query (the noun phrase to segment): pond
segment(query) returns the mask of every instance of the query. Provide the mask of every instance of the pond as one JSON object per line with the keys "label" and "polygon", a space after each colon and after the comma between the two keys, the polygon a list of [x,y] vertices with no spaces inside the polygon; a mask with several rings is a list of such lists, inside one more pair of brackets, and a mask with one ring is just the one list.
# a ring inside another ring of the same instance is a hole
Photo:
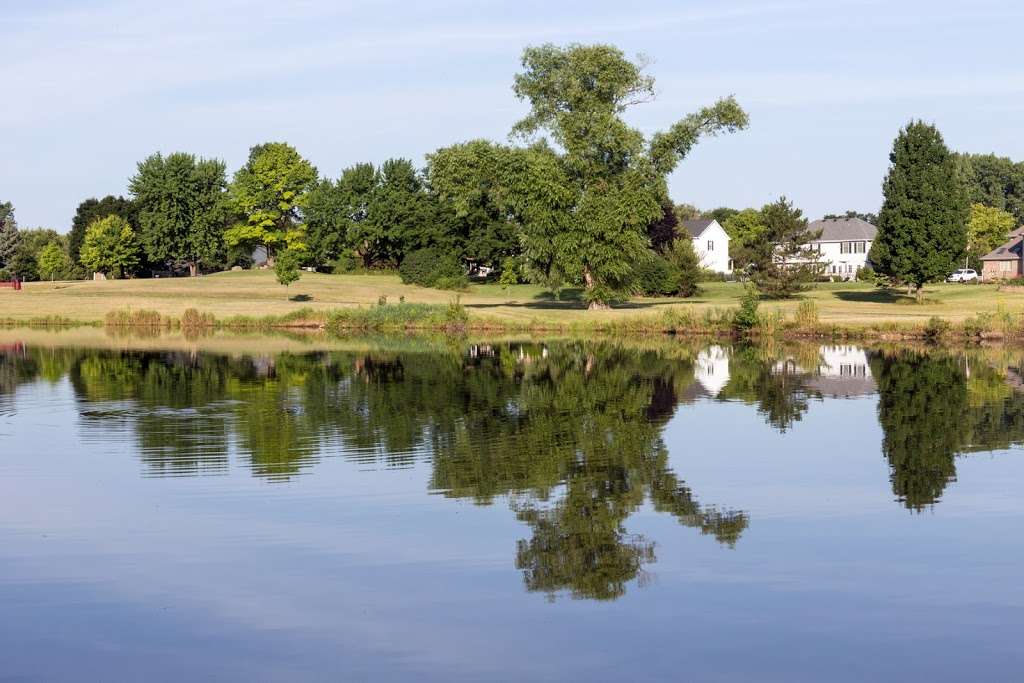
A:
{"label": "pond", "polygon": [[1011,680],[1022,670],[1024,524],[1024,350],[690,345],[670,340],[628,344],[575,340],[396,340],[289,350],[256,337],[228,350],[184,342],[161,348],[160,339],[75,347],[7,332],[0,360],[0,680],[807,680]]}

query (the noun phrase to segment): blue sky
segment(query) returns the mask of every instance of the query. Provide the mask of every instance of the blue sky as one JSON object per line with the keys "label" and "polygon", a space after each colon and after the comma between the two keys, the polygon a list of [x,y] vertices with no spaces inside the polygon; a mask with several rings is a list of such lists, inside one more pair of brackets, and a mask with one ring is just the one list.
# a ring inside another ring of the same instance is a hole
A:
{"label": "blue sky", "polygon": [[669,179],[673,198],[703,207],[761,205],[785,193],[813,219],[833,210],[877,210],[890,145],[899,127],[915,116],[938,124],[951,148],[1024,158],[1024,73],[1018,41],[1024,5],[1011,2],[872,1],[648,2],[375,2],[195,0],[156,3],[88,0],[77,2],[0,0],[5,26],[0,75],[4,95],[0,113],[0,201],[13,201],[20,226],[67,230],[77,203],[88,197],[123,193],[137,162],[152,152],[185,151],[226,160],[231,172],[243,162],[251,145],[270,140],[290,141],[325,174],[336,177],[345,165],[403,155],[421,164],[425,154],[453,142],[479,137],[503,140],[524,109],[510,91],[523,46],[540,43],[607,42],[650,57],[660,96],[627,116],[648,134],[722,95],[734,94],[752,117],[749,131],[703,142]]}

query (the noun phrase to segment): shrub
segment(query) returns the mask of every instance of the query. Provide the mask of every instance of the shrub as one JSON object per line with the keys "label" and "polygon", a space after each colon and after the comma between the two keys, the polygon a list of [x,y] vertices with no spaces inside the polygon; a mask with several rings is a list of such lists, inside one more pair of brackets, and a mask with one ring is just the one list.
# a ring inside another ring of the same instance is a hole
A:
{"label": "shrub", "polygon": [[662,256],[651,253],[650,257],[636,264],[633,269],[631,290],[637,294],[650,296],[673,295],[679,291],[681,276],[679,268]]}
{"label": "shrub", "polygon": [[514,257],[508,257],[502,262],[500,275],[498,281],[503,289],[513,285],[520,284],[525,281],[523,273],[523,267],[518,258]]}
{"label": "shrub", "polygon": [[216,323],[214,316],[209,313],[202,313],[193,308],[188,308],[183,313],[180,322],[182,328],[188,329],[192,329],[209,327],[213,327]]}
{"label": "shrub", "polygon": [[951,325],[948,321],[933,315],[929,320],[924,331],[927,339],[933,341],[939,340],[949,332]]}
{"label": "shrub", "polygon": [[676,292],[679,296],[686,297],[694,296],[700,292],[698,283],[701,279],[702,270],[700,266],[700,259],[696,252],[690,239],[686,238],[680,238],[673,241],[666,253],[666,258],[675,266],[679,274],[679,284]]}
{"label": "shrub", "polygon": [[437,278],[433,286],[438,289],[457,291],[463,291],[467,289],[469,285],[469,278],[464,274],[457,276],[452,276],[446,275]]}
{"label": "shrub", "polygon": [[405,256],[399,268],[399,272],[402,282],[408,284],[413,284],[425,287],[434,287],[440,278],[459,278],[466,279],[465,270],[456,256],[436,249],[428,248],[414,251]]}
{"label": "shrub", "polygon": [[751,286],[747,288],[741,300],[740,305],[733,318],[733,327],[737,332],[746,333],[755,328],[758,324],[758,310],[760,295],[757,289]]}
{"label": "shrub", "polygon": [[300,278],[301,274],[299,268],[301,260],[301,256],[295,250],[287,249],[278,254],[275,260],[274,271],[278,282],[286,287]]}

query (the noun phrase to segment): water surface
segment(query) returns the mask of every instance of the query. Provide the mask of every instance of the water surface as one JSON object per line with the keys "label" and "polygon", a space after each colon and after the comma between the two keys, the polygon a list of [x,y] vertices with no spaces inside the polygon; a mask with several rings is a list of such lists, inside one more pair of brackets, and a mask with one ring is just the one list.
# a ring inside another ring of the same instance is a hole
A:
{"label": "water surface", "polygon": [[1021,670],[1024,457],[1024,384],[1019,373],[1024,351],[868,350],[845,346],[767,348],[691,347],[674,341],[630,345],[577,341],[424,344],[399,340],[352,351],[262,352],[259,340],[226,355],[187,348],[126,350],[9,342],[0,359],[0,680],[567,680],[1012,680]]}

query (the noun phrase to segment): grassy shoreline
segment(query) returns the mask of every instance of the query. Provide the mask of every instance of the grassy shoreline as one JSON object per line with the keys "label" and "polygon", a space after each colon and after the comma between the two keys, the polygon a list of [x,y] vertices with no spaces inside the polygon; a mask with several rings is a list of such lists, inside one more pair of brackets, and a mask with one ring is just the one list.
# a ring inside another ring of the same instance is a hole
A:
{"label": "grassy shoreline", "polygon": [[[573,290],[558,299],[536,286],[522,285],[503,289],[496,285],[475,285],[459,293],[403,285],[392,274],[346,275],[307,274],[288,290],[275,283],[271,272],[221,273],[194,279],[137,280],[104,282],[32,283],[20,292],[0,292],[0,327],[62,327],[89,326],[248,330],[322,330],[330,333],[391,332],[594,334],[617,336],[665,334],[685,336],[737,337],[733,321],[743,289],[736,283],[706,283],[701,294],[690,299],[636,299],[607,311],[587,312]],[[923,305],[898,293],[858,283],[822,284],[793,301],[761,301],[758,323],[747,335],[791,339],[899,340],[951,338],[968,339],[1024,339],[1024,292],[1002,291],[992,285],[938,285],[927,288]]]}

